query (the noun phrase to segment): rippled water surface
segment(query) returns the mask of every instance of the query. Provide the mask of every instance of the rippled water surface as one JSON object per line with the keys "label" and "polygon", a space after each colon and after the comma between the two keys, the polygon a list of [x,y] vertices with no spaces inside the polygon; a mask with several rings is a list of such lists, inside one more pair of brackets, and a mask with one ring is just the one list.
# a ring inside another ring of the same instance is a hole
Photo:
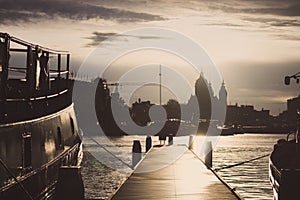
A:
{"label": "rippled water surface", "polygon": [[[213,168],[219,168],[248,160],[271,153],[274,143],[280,138],[285,138],[285,135],[281,134],[240,134],[242,135],[227,136],[223,136],[216,138],[218,142],[215,145],[213,153]],[[246,199],[256,200],[259,199],[273,199],[272,189],[269,182],[268,166],[269,156],[257,160],[237,166],[219,171],[219,174]],[[119,138],[109,139],[105,137],[85,138],[84,143],[87,150],[103,164],[123,174],[129,174],[131,171],[131,151],[133,140],[140,139],[143,152],[145,147],[145,136],[127,136]],[[201,153],[204,148],[202,144],[208,138],[201,136],[195,140],[194,151],[201,156]],[[174,138],[174,144],[188,144],[189,141],[189,137]],[[152,139],[154,144],[158,144],[158,138],[154,137]],[[105,176],[110,176],[110,173],[109,173]],[[110,195],[107,193],[106,197]],[[113,172],[111,176],[114,176]]]}
{"label": "rippled water surface", "polygon": [[[267,154],[272,152],[273,146],[279,138],[285,138],[286,136],[282,134],[245,134],[241,135],[223,137],[219,140],[218,144],[214,150],[214,162],[215,168],[221,167],[237,163]],[[242,165],[219,171],[219,173],[231,186],[235,187],[240,194],[246,199],[256,200],[259,199],[273,199],[273,193],[269,181],[269,177],[268,166],[269,158],[268,156],[252,162],[246,163]]]}

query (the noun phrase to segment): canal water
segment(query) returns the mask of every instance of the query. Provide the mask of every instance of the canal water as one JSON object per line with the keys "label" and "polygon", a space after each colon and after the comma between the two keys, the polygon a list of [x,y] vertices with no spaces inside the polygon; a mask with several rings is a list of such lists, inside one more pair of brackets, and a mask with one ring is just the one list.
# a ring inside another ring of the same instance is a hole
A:
{"label": "canal water", "polygon": [[[221,137],[214,151],[213,159],[215,168],[222,167],[248,160],[257,157],[265,155],[272,152],[274,144],[279,138],[286,138],[286,135],[282,134],[241,134],[243,135],[227,136]],[[232,186],[246,199],[253,200],[262,199],[269,200],[273,200],[273,192],[269,180],[269,174],[268,170],[269,164],[269,156],[238,166],[219,171],[219,174]]]}
{"label": "canal water", "polygon": [[[84,137],[84,144],[85,158],[83,162],[82,173],[85,186],[85,199],[107,199],[115,192],[123,181],[129,176],[132,171],[131,166],[131,160],[132,156],[131,152],[133,140],[140,140],[144,152],[146,136],[126,136],[117,138],[100,137]],[[287,137],[283,134],[241,134],[232,136],[222,136],[215,138],[216,144],[213,151],[213,168],[220,168],[238,163],[271,153],[273,146],[278,139]],[[269,156],[257,160],[227,169],[221,170],[218,173],[246,199],[252,200],[261,199],[273,199],[272,189],[269,182],[268,166]],[[201,158],[204,142],[206,137],[202,136],[198,136],[195,140],[194,145],[194,150]],[[189,137],[182,137],[174,138],[174,144],[189,144]],[[159,143],[157,136],[152,138],[154,145]]]}

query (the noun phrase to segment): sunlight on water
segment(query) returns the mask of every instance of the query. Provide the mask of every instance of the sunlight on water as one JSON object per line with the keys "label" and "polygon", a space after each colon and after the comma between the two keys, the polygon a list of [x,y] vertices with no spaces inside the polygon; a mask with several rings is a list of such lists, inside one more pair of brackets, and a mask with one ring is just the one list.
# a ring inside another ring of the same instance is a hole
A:
{"label": "sunlight on water", "polygon": [[[238,163],[257,157],[270,153],[272,152],[273,146],[279,138],[285,138],[285,135],[281,134],[240,134],[242,135],[228,136],[220,136],[213,152],[213,168],[218,168]],[[254,200],[259,199],[273,199],[273,195],[271,186],[269,182],[268,166],[269,158],[265,156],[264,158],[238,166],[222,170],[218,172],[220,175],[246,199]],[[140,140],[143,153],[145,150],[145,136],[126,136],[118,138],[110,138],[108,143],[107,137],[94,137],[94,141],[88,138],[84,140],[85,147],[88,147],[89,151],[94,153],[99,161],[106,165],[110,165],[118,169],[121,171],[130,172],[130,168],[132,155],[132,146],[133,140]],[[202,157],[201,152],[203,152],[203,145],[206,138],[202,136],[198,136],[194,141],[194,149],[195,153]],[[189,145],[189,136],[175,138],[173,143]],[[152,137],[153,145],[159,144],[158,137]]]}

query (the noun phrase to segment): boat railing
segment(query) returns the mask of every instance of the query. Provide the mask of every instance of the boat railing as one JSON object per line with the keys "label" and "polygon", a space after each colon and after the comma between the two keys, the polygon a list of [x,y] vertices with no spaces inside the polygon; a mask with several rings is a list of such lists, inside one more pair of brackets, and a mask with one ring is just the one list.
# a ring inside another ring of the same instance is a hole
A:
{"label": "boat railing", "polygon": [[[60,70],[62,71],[56,70],[49,70],[49,75],[52,76],[59,76],[64,75],[70,73],[68,70]],[[9,67],[8,70],[11,71],[25,74],[27,71],[27,69],[26,68],[14,67]]]}
{"label": "boat railing", "polygon": [[71,90],[73,81],[70,78],[70,53],[67,51],[60,51],[47,48],[27,42],[12,36],[6,33],[0,33],[0,122],[13,121],[23,119],[20,115],[26,113],[28,119],[40,116],[54,112],[70,104],[71,104]]}
{"label": "boat railing", "polygon": [[270,169],[271,173],[274,178],[278,183],[279,185],[281,182],[281,171],[277,169],[275,165],[273,163],[271,159],[270,160]]}
{"label": "boat railing", "polygon": [[[68,51],[56,50],[44,47],[43,47],[39,45],[34,44],[21,39],[13,36],[8,35],[10,34],[4,33],[0,33],[0,37],[2,38],[6,38],[9,37],[10,41],[14,42],[23,46],[25,46],[35,48],[37,46],[39,46],[40,49],[53,54],[69,54],[69,52]],[[11,50],[16,51],[24,51],[24,49],[15,48],[11,48]]]}

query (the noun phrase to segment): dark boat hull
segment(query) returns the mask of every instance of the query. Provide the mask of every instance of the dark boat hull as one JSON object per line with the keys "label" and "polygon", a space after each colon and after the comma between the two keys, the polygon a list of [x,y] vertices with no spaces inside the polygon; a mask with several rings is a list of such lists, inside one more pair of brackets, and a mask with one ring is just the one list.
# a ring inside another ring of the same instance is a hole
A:
{"label": "dark boat hull", "polygon": [[274,164],[270,160],[270,181],[273,189],[274,199],[279,200],[296,200],[300,199],[299,188],[300,173],[300,169],[282,169],[278,170]]}
{"label": "dark boat hull", "polygon": [[300,179],[300,153],[298,149],[300,149],[299,143],[298,145],[295,140],[286,141],[282,139],[277,141],[277,144],[274,145],[274,149],[270,157],[269,162],[269,170],[270,182],[272,186],[274,194],[274,199],[279,200],[296,200],[300,199],[299,187]]}
{"label": "dark boat hull", "polygon": [[59,170],[61,166],[75,166],[80,164],[81,146],[81,141],[79,137],[75,113],[72,104],[70,106],[56,113],[32,120],[15,123],[0,125],[0,156],[1,160],[0,171],[0,181],[1,187],[0,192],[0,199],[30,199],[30,197],[34,199],[49,199],[54,198],[55,190],[57,183]]}

